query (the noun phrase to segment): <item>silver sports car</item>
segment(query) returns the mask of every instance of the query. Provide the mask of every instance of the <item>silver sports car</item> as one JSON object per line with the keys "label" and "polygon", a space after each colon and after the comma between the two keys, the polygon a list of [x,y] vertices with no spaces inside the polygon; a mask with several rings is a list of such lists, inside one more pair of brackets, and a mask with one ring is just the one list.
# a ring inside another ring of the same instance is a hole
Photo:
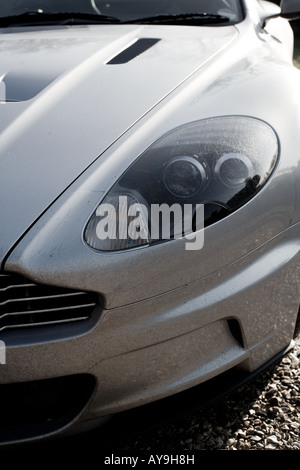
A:
{"label": "silver sports car", "polygon": [[117,415],[203,385],[219,377],[248,377],[275,361],[293,346],[300,298],[300,73],[293,65],[293,33],[289,21],[300,16],[300,0],[283,0],[281,6],[258,0],[43,0],[2,0],[0,6],[0,391],[1,402],[0,443],[18,442],[80,432],[107,422]]}

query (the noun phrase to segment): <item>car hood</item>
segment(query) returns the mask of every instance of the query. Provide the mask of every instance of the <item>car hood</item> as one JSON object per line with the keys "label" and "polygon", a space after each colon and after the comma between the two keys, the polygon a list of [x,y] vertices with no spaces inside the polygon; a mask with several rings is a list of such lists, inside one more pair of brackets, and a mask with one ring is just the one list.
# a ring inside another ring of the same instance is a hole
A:
{"label": "car hood", "polygon": [[6,29],[0,30],[0,132],[0,262],[37,219],[81,173],[136,122],[197,70],[226,48],[236,37],[238,33],[235,27],[162,27],[127,25],[107,25],[103,26],[90,26]]}

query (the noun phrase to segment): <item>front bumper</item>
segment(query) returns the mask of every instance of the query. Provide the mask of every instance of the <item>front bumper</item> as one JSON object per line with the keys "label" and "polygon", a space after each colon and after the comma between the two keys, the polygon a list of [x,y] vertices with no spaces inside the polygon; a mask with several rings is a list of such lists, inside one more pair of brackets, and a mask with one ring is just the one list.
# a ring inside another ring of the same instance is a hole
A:
{"label": "front bumper", "polygon": [[[36,423],[28,428],[28,423],[17,422],[16,433],[12,426],[0,425],[0,439],[4,442],[21,441],[49,435],[62,435],[89,428],[116,414],[172,395],[205,382],[230,370],[234,370],[246,376],[250,375],[288,347],[292,339],[299,305],[299,223],[238,261],[198,281],[165,294],[126,306],[109,310],[99,309],[89,323],[84,323],[84,328],[71,335],[68,325],[47,329],[47,334],[36,331],[34,335],[25,332],[17,338],[8,332],[2,335],[7,347],[5,365],[1,365],[0,394],[9,383],[16,387],[29,383],[41,384],[45,380],[73,376],[93,378],[88,386],[85,379],[67,389],[70,397],[79,396],[74,401],[74,409],[53,418],[45,419],[45,423]],[[59,403],[61,393],[58,388],[55,392]]]}

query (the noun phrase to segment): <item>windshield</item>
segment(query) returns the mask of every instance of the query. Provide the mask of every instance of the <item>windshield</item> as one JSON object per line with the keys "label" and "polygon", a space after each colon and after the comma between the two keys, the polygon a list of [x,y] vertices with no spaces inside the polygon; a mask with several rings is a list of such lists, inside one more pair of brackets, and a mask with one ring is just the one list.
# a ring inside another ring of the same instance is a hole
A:
{"label": "windshield", "polygon": [[0,5],[0,18],[9,17],[26,14],[43,13],[51,14],[70,13],[79,13],[89,15],[107,15],[116,18],[122,22],[163,15],[205,14],[212,15],[217,15],[221,17],[226,17],[230,23],[240,22],[243,18],[240,0],[110,0],[106,1],[100,0],[1,0]]}

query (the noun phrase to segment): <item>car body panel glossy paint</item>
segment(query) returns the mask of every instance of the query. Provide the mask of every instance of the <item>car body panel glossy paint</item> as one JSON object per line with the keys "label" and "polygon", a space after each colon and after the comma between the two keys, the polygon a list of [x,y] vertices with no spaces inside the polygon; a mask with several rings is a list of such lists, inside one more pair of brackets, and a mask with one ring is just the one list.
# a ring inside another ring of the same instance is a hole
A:
{"label": "car body panel glossy paint", "polygon": [[[292,162],[297,162],[297,156],[294,152],[295,142],[299,140],[294,127],[288,124],[283,114],[281,120],[274,112],[274,95],[293,111],[295,120],[299,119],[297,101],[299,72],[291,73],[289,60],[274,61],[274,48],[278,47],[278,43],[267,35],[263,40],[268,41],[260,58],[261,42],[251,23],[244,25],[243,37],[244,44],[234,43],[217,58],[204,66],[154,108],[103,154],[85,173],[85,178],[79,179],[51,208],[13,252],[6,265],[7,269],[20,271],[27,275],[34,273],[38,282],[54,282],[70,287],[90,289],[103,294],[105,308],[113,308],[149,298],[197,280],[243,257],[292,225],[296,204],[296,182]],[[115,181],[135,158],[139,156],[149,145],[171,129],[187,122],[225,114],[255,116],[267,122],[276,129],[282,151],[289,155],[287,168],[285,159],[280,159],[273,178],[249,204],[227,218],[205,230],[204,248],[195,253],[185,250],[185,239],[144,249],[130,250],[120,253],[102,253],[89,249],[83,241],[82,231],[92,212]],[[272,89],[268,95],[265,91],[271,79]],[[150,282],[159,274],[161,279],[159,283]],[[289,86],[282,86],[288,74]],[[285,184],[291,177],[295,184]],[[82,228],[81,233],[76,228],[77,224]],[[95,274],[91,280],[90,271]],[[60,262],[66,258],[67,264]],[[246,46],[250,51],[245,54]]]}
{"label": "car body panel glossy paint", "polygon": [[[230,44],[238,35],[234,27],[222,29],[199,30],[191,28],[177,28],[174,35],[163,29],[157,29],[144,26],[104,26],[75,27],[71,30],[63,27],[34,31],[14,28],[1,34],[0,75],[7,87],[8,98],[21,101],[1,103],[0,118],[1,131],[0,142],[0,162],[5,171],[0,174],[0,214],[1,236],[0,261],[21,236],[61,193],[95,160],[137,121],[188,77]],[[157,36],[160,41],[153,47],[126,64],[118,65],[108,65],[109,60],[140,38]],[[8,225],[5,221],[11,210],[13,214]],[[23,171],[24,159],[30,171]]]}
{"label": "car body panel glossy paint", "polygon": [[[58,33],[63,41],[81,32],[89,45],[86,59],[71,57],[65,71],[29,102],[7,104],[7,126],[0,140],[6,161],[14,150],[15,160],[9,160],[9,177],[22,162],[20,150],[37,165],[34,171],[14,179],[15,188],[8,188],[2,175],[9,198],[7,205],[0,203],[0,221],[9,220],[10,227],[2,226],[0,256],[5,270],[24,274],[37,282],[98,292],[101,300],[100,320],[72,334],[72,328],[63,324],[56,338],[53,330],[22,333],[13,337],[5,331],[2,336],[7,345],[7,363],[1,374],[1,383],[34,380],[85,372],[95,375],[99,384],[90,402],[77,420],[61,432],[71,432],[98,418],[162,398],[207,380],[233,367],[237,367],[249,373],[261,366],[288,346],[292,338],[299,305],[299,235],[300,229],[299,158],[295,149],[300,147],[299,72],[292,66],[292,32],[287,22],[280,19],[269,20],[268,31],[261,29],[255,1],[246,0],[247,18],[239,25],[216,28],[192,28],[184,26],[105,26],[105,34],[111,35],[111,41],[98,52],[94,50],[104,27],[71,28],[50,30],[56,38]],[[228,217],[205,229],[204,247],[198,251],[185,250],[185,238],[120,253],[100,253],[89,248],[84,242],[83,231],[90,216],[114,183],[135,159],[162,135],[179,126],[193,121],[227,115],[246,115],[265,121],[275,130],[279,145],[279,160],[272,176],[262,190],[244,206]],[[161,38],[153,48],[127,64],[109,66],[105,63],[139,37]],[[241,338],[233,336],[228,319],[239,322]],[[38,185],[29,195],[26,190],[33,183]],[[39,31],[37,36],[45,38],[50,32]],[[22,191],[14,195],[18,182]],[[97,96],[102,106],[94,106]],[[44,151],[44,171],[40,158]],[[114,93],[105,91],[114,85]],[[98,88],[101,78],[104,88]]]}

